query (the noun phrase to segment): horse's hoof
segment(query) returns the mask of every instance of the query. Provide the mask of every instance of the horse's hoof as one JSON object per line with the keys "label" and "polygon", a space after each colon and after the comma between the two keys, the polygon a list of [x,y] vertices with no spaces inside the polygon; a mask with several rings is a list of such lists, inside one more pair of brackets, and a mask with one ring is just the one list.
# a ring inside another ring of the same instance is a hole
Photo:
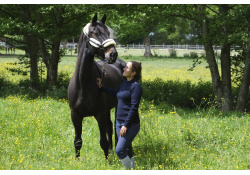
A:
{"label": "horse's hoof", "polygon": [[80,162],[81,158],[82,157],[76,157],[78,158],[74,159],[78,161],[79,160]]}

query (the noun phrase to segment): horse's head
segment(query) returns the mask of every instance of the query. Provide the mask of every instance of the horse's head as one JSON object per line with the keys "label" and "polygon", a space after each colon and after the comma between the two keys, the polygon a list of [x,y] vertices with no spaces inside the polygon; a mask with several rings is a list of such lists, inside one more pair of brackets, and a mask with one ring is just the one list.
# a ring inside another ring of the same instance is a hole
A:
{"label": "horse's head", "polygon": [[97,22],[97,13],[93,18],[91,22],[84,27],[83,31],[85,35],[86,35],[88,40],[89,48],[92,52],[105,62],[112,64],[116,61],[118,54],[115,47],[116,47],[116,44],[114,40],[109,38],[110,33],[106,25],[105,26],[106,17],[106,13],[99,22],[98,20]]}

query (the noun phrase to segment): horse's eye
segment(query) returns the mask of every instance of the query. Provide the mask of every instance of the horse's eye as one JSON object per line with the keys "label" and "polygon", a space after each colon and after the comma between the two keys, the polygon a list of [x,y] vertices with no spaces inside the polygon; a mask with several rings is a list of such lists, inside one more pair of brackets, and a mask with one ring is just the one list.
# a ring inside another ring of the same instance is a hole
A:
{"label": "horse's eye", "polygon": [[98,32],[97,31],[96,36],[100,36],[100,32]]}

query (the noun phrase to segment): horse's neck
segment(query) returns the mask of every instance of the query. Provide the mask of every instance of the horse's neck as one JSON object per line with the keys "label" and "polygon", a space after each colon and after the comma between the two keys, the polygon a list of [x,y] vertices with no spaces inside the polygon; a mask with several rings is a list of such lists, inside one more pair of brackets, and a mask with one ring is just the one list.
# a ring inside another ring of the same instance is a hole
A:
{"label": "horse's neck", "polygon": [[77,76],[79,83],[81,87],[81,88],[85,88],[88,83],[90,83],[94,76],[94,56],[89,53],[91,52],[87,49],[84,49],[82,56],[79,59],[78,57],[79,61],[78,70],[77,72],[78,76]]}

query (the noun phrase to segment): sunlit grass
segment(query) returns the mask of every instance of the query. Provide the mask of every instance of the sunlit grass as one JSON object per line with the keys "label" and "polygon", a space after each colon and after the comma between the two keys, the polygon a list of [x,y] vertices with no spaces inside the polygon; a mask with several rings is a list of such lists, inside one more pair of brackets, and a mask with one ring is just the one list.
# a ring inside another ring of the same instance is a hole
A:
{"label": "sunlit grass", "polygon": [[193,84],[194,83],[198,83],[200,79],[204,81],[211,81],[211,77],[209,69],[206,69],[205,66],[207,65],[205,61],[200,65],[197,66],[194,71],[190,71],[189,69],[191,68],[192,64],[193,63],[191,59],[176,59],[164,58],[166,59],[161,59],[146,61],[148,60],[142,61],[143,70],[142,71],[143,79],[146,80],[152,80],[156,78],[156,77],[160,78],[164,80],[178,80],[182,81],[191,80]]}
{"label": "sunlit grass", "polygon": [[[141,130],[133,143],[136,162],[136,169],[148,170],[166,169],[180,170],[187,169],[226,169],[237,170],[249,168],[249,130],[249,114],[233,114],[229,116],[215,110],[185,113],[185,111],[170,109],[169,111],[159,110],[153,103],[142,100],[140,109],[141,123]],[[80,160],[75,160],[73,144],[74,132],[71,122],[68,104],[66,99],[58,100],[54,100],[49,97],[45,98],[39,98],[32,100],[27,100],[26,97],[18,96],[9,96],[7,99],[0,99],[1,132],[0,135],[0,154],[1,164],[0,169],[41,169],[45,169],[49,170],[54,169],[98,169],[102,170],[113,169],[123,169],[113,150],[110,155],[109,161],[105,161],[102,149],[99,147],[99,132],[97,123],[93,117],[85,118],[83,124],[83,137],[84,143],[81,152],[82,156]]]}

